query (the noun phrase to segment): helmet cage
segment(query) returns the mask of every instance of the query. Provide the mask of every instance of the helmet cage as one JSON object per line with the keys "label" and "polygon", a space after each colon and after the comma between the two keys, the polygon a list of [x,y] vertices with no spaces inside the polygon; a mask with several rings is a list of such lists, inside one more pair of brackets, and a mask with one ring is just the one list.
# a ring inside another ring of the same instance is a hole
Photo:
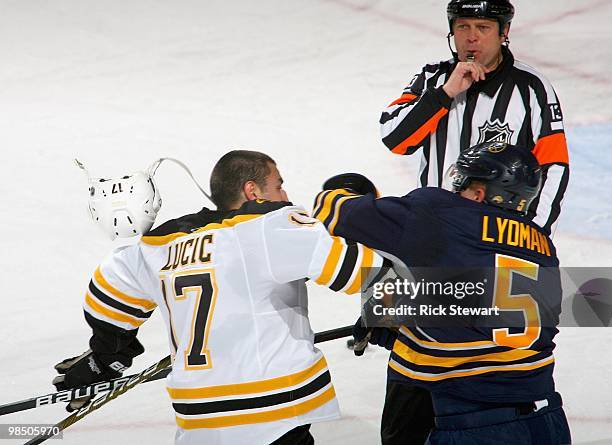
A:
{"label": "helmet cage", "polygon": [[139,171],[135,173],[112,179],[92,178],[83,164],[75,158],[76,165],[84,171],[88,179],[89,185],[89,196],[88,205],[91,218],[111,239],[120,238],[129,238],[144,234],[150,230],[161,207],[162,203],[161,197],[153,179],[158,167],[165,161],[171,161],[182,167],[191,178],[200,191],[212,202],[210,195],[200,185],[187,166],[176,158],[162,157],[152,163],[146,171]]}
{"label": "helmet cage", "polygon": [[112,239],[118,238],[126,238],[144,234],[153,226],[157,214],[161,207],[161,198],[151,175],[140,171],[133,174],[111,179],[97,178],[90,178],[88,207],[92,220],[98,224]]}

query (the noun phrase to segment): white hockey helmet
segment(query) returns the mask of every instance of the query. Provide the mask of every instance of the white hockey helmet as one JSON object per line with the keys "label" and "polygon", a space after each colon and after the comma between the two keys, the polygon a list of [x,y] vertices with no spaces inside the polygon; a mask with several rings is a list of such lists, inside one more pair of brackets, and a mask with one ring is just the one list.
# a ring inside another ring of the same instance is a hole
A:
{"label": "white hockey helmet", "polygon": [[178,164],[186,170],[201,191],[210,199],[209,195],[201,188],[187,167],[181,162],[172,158],[159,158],[145,171],[139,171],[132,174],[110,179],[100,178],[92,178],[82,163],[75,159],[77,166],[84,170],[87,175],[89,183],[89,195],[88,206],[92,220],[108,234],[112,240],[119,238],[128,238],[144,234],[152,227],[162,204],[162,200],[153,178],[158,167],[164,160],[170,160]]}
{"label": "white hockey helmet", "polygon": [[[161,197],[153,180],[153,175],[148,172],[139,171],[134,173],[116,178],[93,178],[88,175],[89,183],[89,196],[88,205],[91,218],[98,225],[113,239],[118,238],[127,238],[143,234],[151,228],[161,207]],[[87,173],[87,169],[77,160],[76,163]]]}

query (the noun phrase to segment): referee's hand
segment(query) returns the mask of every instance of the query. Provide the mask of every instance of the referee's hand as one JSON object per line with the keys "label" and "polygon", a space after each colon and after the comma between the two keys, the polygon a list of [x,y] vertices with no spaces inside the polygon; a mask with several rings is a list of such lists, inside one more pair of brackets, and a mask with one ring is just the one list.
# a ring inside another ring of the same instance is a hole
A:
{"label": "referee's hand", "polygon": [[467,90],[473,83],[485,79],[486,70],[485,66],[478,62],[474,61],[470,62],[458,62],[451,75],[443,87],[443,89],[451,99],[455,97],[459,94]]}

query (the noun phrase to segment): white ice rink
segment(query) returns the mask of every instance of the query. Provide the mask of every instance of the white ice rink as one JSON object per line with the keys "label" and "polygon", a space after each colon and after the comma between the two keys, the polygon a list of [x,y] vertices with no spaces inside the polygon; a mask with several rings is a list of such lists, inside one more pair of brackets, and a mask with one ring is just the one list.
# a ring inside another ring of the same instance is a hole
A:
{"label": "white ice rink", "polygon": [[[0,181],[0,230],[2,234],[0,334],[0,404],[52,391],[53,363],[86,350],[89,333],[82,316],[81,301],[92,270],[112,246],[87,218],[87,180],[71,161],[76,155],[97,176],[111,176],[143,169],[160,156],[174,156],[189,164],[204,184],[215,161],[231,147],[264,150],[278,161],[291,200],[308,206],[325,177],[348,170],[368,174],[384,194],[403,194],[415,187],[418,158],[391,155],[379,140],[378,118],[383,107],[396,98],[422,65],[447,58],[445,0],[262,0],[258,1],[66,0],[1,0],[0,5],[0,148],[2,155]],[[612,0],[514,0],[517,11],[510,38],[515,57],[541,70],[555,86],[563,107],[570,148],[572,179],[555,239],[563,265],[612,266],[612,235],[612,163]],[[563,328],[557,339],[556,381],[563,398],[576,444],[612,444],[612,329]],[[329,361],[344,417],[341,421],[315,425],[312,429],[318,444],[379,444],[378,427],[384,394],[387,352],[370,348],[365,356],[356,359],[340,340],[321,345]],[[163,381],[138,387],[68,429],[62,444],[172,444],[175,424]],[[165,202],[158,221],[195,211],[207,204],[182,171],[170,164],[161,167],[156,178]],[[358,300],[311,286],[311,322],[316,331],[353,323],[358,313]],[[161,318],[156,315],[141,330],[141,340],[148,350],[134,362],[134,373],[169,353]],[[67,413],[58,405],[1,417],[0,423],[55,423]]]}

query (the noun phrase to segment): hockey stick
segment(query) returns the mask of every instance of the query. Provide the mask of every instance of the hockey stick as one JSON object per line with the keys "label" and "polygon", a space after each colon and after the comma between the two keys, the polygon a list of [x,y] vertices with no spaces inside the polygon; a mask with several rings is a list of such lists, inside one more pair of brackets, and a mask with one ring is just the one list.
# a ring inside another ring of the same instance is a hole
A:
{"label": "hockey stick", "polygon": [[[32,409],[42,406],[58,403],[65,403],[75,399],[88,396],[92,397],[102,393],[124,385],[132,379],[138,377],[138,373],[118,378],[100,382],[89,385],[44,395],[2,405],[0,405],[0,416],[21,411]],[[314,343],[324,342],[352,335],[352,325],[321,332],[315,334]],[[171,369],[168,367],[159,371],[143,382],[154,381],[165,378],[169,373]]]}
{"label": "hockey stick", "polygon": [[345,337],[352,336],[353,325],[348,325],[350,326],[346,326],[316,333],[314,337],[314,343],[318,343],[325,342]]}
{"label": "hockey stick", "polygon": [[34,445],[39,444],[50,438],[60,431],[62,431],[68,427],[102,406],[126,392],[138,384],[148,380],[152,376],[168,367],[171,362],[171,357],[167,356],[155,364],[146,369],[140,373],[135,375],[123,385],[115,387],[109,392],[91,401],[85,406],[54,425],[54,427],[49,429],[49,433],[39,435],[28,441],[25,445]]}
{"label": "hockey stick", "polygon": [[[35,408],[42,406],[71,401],[78,398],[90,396],[95,396],[100,393],[105,392],[124,385],[133,378],[138,376],[138,373],[110,380],[99,382],[89,385],[57,392],[6,404],[0,406],[0,416],[3,415]],[[170,368],[164,368],[147,381],[151,381],[161,379],[167,376],[170,372]]]}
{"label": "hockey stick", "polygon": [[[156,380],[163,378],[158,375],[163,374],[164,378],[170,371],[171,356],[167,356],[155,364],[146,369],[140,373],[130,376],[128,380],[120,386],[115,386],[107,393],[91,401],[85,406],[59,422],[49,429],[50,433],[37,436],[24,444],[26,445],[37,445],[50,438],[57,433],[64,430],[84,417],[114,399],[118,397],[140,383]],[[315,334],[314,343],[324,342],[345,337],[352,335],[352,325],[320,332]]]}

